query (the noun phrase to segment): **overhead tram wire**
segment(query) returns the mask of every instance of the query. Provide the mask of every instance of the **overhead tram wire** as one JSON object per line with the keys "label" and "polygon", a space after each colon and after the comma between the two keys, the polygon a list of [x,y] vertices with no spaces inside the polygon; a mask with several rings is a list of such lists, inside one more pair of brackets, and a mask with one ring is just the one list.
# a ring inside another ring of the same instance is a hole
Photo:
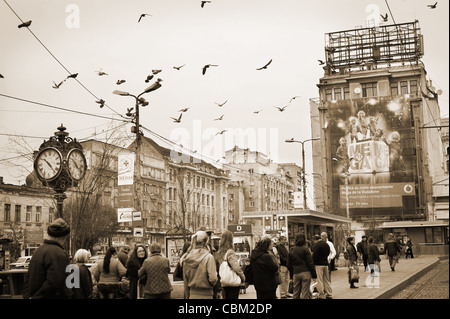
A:
{"label": "overhead tram wire", "polygon": [[[31,27],[27,27],[28,30],[33,36],[44,48],[57,62],[70,76],[73,73],[69,71],[67,67],[65,67],[62,63],[44,44],[34,33],[30,28]],[[84,85],[76,78],[73,79],[80,84],[83,88],[97,100],[100,100],[97,96]],[[9,4],[6,0],[3,0],[5,3],[21,22],[24,23],[22,19],[14,10]],[[113,109],[105,103],[104,105],[109,109],[118,115],[123,118],[125,118],[123,115]]]}
{"label": "overhead tram wire", "polygon": [[0,93],[0,97],[1,96],[8,98],[13,99],[20,101],[38,105],[47,107],[51,108],[79,114],[89,116],[101,118],[111,120],[125,122],[129,123],[130,121],[126,119],[118,119],[116,118],[103,116],[85,112],[78,111],[66,108],[51,105],[44,103],[29,100],[12,96]]}

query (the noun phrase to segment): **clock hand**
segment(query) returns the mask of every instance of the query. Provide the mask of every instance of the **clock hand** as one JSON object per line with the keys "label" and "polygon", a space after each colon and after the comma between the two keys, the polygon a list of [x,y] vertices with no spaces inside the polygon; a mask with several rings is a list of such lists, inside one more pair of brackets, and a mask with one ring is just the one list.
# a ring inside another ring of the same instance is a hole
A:
{"label": "clock hand", "polygon": [[48,162],[44,157],[43,159],[47,164],[53,171],[53,172],[57,172],[56,171],[50,163],[51,162]]}
{"label": "clock hand", "polygon": [[81,170],[80,169],[77,163],[74,159],[71,159],[72,163],[74,163],[75,166],[77,170]]}

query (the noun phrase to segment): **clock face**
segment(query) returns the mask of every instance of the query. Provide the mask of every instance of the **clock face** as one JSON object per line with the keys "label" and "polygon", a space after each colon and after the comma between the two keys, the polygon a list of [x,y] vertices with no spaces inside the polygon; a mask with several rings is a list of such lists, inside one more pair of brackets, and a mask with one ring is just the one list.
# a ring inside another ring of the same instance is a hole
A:
{"label": "clock face", "polygon": [[79,181],[84,177],[86,170],[86,161],[84,155],[81,150],[76,149],[69,151],[68,158],[68,166],[69,172],[71,176],[74,180]]}
{"label": "clock face", "polygon": [[62,157],[60,153],[57,149],[51,148],[47,148],[42,151],[38,156],[35,162],[35,168],[38,175],[42,178],[46,180],[51,180],[58,176],[61,170],[62,166]]}

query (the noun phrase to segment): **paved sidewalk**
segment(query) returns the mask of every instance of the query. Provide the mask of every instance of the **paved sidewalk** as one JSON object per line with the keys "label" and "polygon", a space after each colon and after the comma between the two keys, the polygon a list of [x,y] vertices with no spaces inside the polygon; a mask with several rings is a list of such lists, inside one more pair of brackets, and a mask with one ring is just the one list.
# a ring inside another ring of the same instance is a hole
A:
{"label": "paved sidewalk", "polygon": [[[391,271],[388,259],[384,256],[381,257],[381,271],[378,278],[370,278],[370,272],[364,272],[364,265],[360,266],[360,280],[356,285],[359,289],[350,289],[348,282],[347,267],[338,267],[338,270],[331,272],[331,283],[333,295],[333,299],[388,299],[422,275],[432,267],[439,262],[439,256],[428,256],[424,255],[411,259],[401,258],[394,271]],[[256,294],[253,284],[247,288],[245,295],[240,293],[239,299],[256,299]],[[279,297],[279,290],[277,294]]]}

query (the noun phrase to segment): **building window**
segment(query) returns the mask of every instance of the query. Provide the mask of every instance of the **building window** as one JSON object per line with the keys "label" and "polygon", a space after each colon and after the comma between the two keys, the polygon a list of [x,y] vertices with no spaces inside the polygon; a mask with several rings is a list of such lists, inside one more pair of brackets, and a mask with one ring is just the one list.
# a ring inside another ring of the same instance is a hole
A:
{"label": "building window", "polygon": [[249,204],[250,207],[255,207],[255,202],[254,201],[250,201]]}
{"label": "building window", "polygon": [[398,95],[398,83],[396,82],[392,82],[390,83],[391,91],[391,95],[394,96]]}
{"label": "building window", "polygon": [[417,80],[414,80],[410,81],[410,94],[414,96],[417,96],[418,94],[418,84]]}
{"label": "building window", "polygon": [[[54,207],[50,207],[49,210],[49,223],[52,223],[54,221],[55,217],[55,211]],[[30,222],[31,220],[31,215],[30,217]]]}
{"label": "building window", "polygon": [[36,220],[35,218],[36,223],[40,223],[41,222],[41,218],[42,208],[41,206],[37,206],[36,209]]}
{"label": "building window", "polygon": [[350,97],[350,91],[349,87],[345,87],[343,88],[344,94],[344,99],[349,99]]}
{"label": "building window", "polygon": [[377,82],[372,82],[370,83],[363,83],[361,84],[362,90],[362,96],[365,97],[376,97],[377,95]]}
{"label": "building window", "polygon": [[408,94],[408,82],[406,81],[401,81],[400,84],[400,89],[401,95]]}
{"label": "building window", "polygon": [[20,222],[21,220],[21,205],[15,205],[15,220],[16,222]]}
{"label": "building window", "polygon": [[330,89],[325,89],[325,100],[327,101],[331,101],[333,100],[332,95],[332,90]]}
{"label": "building window", "polygon": [[26,217],[26,222],[31,222],[32,216],[32,206],[27,206]]}
{"label": "building window", "polygon": [[334,91],[334,99],[337,100],[341,100],[342,98],[341,92],[341,88],[335,88]]}
{"label": "building window", "polygon": [[5,204],[4,209],[4,221],[10,221],[11,204]]}
{"label": "building window", "polygon": [[205,188],[206,186],[206,181],[204,177],[202,177],[202,188]]}

